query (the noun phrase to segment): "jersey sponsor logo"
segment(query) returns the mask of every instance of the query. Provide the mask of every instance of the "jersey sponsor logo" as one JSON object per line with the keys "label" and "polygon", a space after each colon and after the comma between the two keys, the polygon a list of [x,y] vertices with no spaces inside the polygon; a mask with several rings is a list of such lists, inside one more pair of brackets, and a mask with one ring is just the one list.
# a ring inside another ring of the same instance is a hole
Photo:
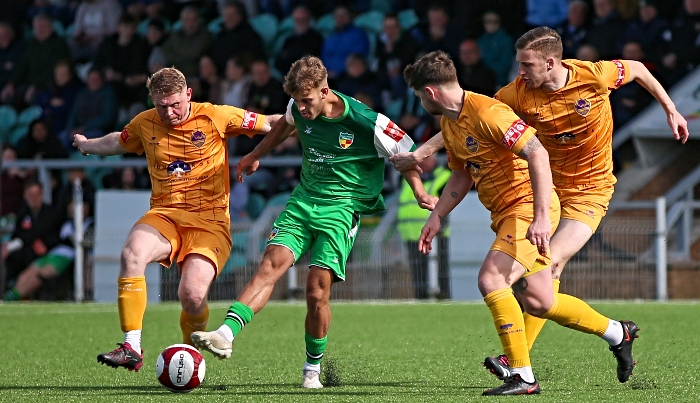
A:
{"label": "jersey sponsor logo", "polygon": [[577,113],[582,116],[587,116],[591,109],[591,103],[589,100],[583,99],[578,99],[574,105],[574,108]]}
{"label": "jersey sponsor logo", "polygon": [[190,164],[180,160],[176,160],[167,166],[167,172],[169,176],[175,174],[179,179],[184,174],[191,172],[191,168]]}
{"label": "jersey sponsor logo", "polygon": [[616,60],[611,61],[617,66],[618,77],[617,78],[614,85],[615,88],[619,87],[624,82],[625,70],[624,64],[620,61]]}
{"label": "jersey sponsor logo", "polygon": [[275,238],[279,231],[279,228],[275,227],[274,227],[269,235],[268,240],[269,241],[273,240]]}
{"label": "jersey sponsor logo", "polygon": [[521,120],[523,119],[519,119],[513,123],[506,132],[501,142],[510,149],[512,149],[514,145],[522,135],[528,126]]}
{"label": "jersey sponsor logo", "polygon": [[122,141],[122,142],[126,143],[129,141],[130,137],[126,129],[125,129],[121,132],[120,137]]}
{"label": "jersey sponsor logo", "polygon": [[346,149],[352,145],[354,138],[354,133],[340,132],[339,135],[339,143],[342,149]]}
{"label": "jersey sponsor logo", "polygon": [[396,142],[398,143],[403,138],[406,133],[397,125],[392,121],[390,120],[387,125],[387,126],[383,131],[384,134],[391,138]]}
{"label": "jersey sponsor logo", "polygon": [[193,132],[190,139],[192,143],[195,147],[200,148],[204,143],[206,139],[206,136],[202,131],[198,130],[194,132]]}
{"label": "jersey sponsor logo", "polygon": [[478,151],[479,147],[478,141],[472,136],[471,135],[466,138],[465,142],[467,150],[472,153],[476,153]]}
{"label": "jersey sponsor logo", "polygon": [[253,130],[255,129],[258,117],[258,114],[254,112],[249,111],[245,111],[244,116],[244,118],[241,124],[241,128],[249,130]]}

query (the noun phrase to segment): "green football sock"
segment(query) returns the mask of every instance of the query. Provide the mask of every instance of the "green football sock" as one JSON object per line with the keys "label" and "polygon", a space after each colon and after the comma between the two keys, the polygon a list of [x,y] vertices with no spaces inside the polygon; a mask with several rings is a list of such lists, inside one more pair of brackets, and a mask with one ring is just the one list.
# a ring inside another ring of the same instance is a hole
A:
{"label": "green football sock", "polygon": [[229,309],[226,317],[224,321],[224,325],[228,326],[232,331],[234,337],[241,331],[243,327],[251,321],[254,314],[251,308],[240,302],[235,302]]}
{"label": "green football sock", "polygon": [[306,353],[307,357],[306,361],[310,364],[319,364],[323,358],[324,350],[325,352],[328,336],[318,339],[314,338],[309,334],[305,334]]}
{"label": "green football sock", "polygon": [[19,292],[16,288],[11,288],[11,289],[7,291],[3,297],[4,301],[18,301],[22,298]]}

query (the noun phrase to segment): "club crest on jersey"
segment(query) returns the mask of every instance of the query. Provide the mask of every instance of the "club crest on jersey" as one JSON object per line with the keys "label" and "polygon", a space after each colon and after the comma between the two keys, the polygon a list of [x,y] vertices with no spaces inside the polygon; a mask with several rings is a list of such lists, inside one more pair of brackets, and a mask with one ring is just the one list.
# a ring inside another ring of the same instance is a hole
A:
{"label": "club crest on jersey", "polygon": [[577,113],[582,116],[587,116],[591,109],[591,102],[588,100],[584,99],[580,99],[575,103],[574,108]]}
{"label": "club crest on jersey", "polygon": [[176,160],[168,165],[167,170],[168,175],[176,174],[178,178],[183,174],[191,172],[191,168],[190,164],[180,160]]}
{"label": "club crest on jersey", "polygon": [[339,143],[342,149],[346,149],[352,145],[354,138],[354,133],[340,132],[339,135]]}
{"label": "club crest on jersey", "polygon": [[276,228],[273,228],[268,238],[268,241],[270,241],[274,239],[278,233],[279,232],[279,228],[275,227]]}
{"label": "club crest on jersey", "polygon": [[206,138],[205,134],[201,131],[197,130],[197,131],[193,132],[190,139],[192,143],[195,147],[200,148],[204,143],[206,139]]}
{"label": "club crest on jersey", "polygon": [[467,150],[472,153],[476,153],[479,149],[479,145],[477,141],[474,137],[470,135],[466,138],[465,142]]}

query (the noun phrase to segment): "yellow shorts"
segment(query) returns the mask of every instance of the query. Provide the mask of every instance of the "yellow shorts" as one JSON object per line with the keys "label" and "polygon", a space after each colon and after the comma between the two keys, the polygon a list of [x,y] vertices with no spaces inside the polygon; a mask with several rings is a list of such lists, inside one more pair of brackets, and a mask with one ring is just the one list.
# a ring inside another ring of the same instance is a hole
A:
{"label": "yellow shorts", "polygon": [[579,221],[587,225],[595,232],[597,229],[602,219],[606,214],[614,189],[612,184],[604,185],[583,185],[567,188],[557,188],[555,189],[559,197],[561,205],[561,218]]}
{"label": "yellow shorts", "polygon": [[[536,245],[533,245],[526,237],[527,231],[533,219],[532,207],[532,203],[524,203],[512,209],[516,214],[510,214],[493,223],[492,228],[495,228],[496,238],[490,249],[500,251],[508,255],[518,262],[525,268],[525,272],[524,276],[528,276],[548,267],[551,265],[551,257],[540,255]],[[560,207],[558,198],[553,193],[550,208],[551,235],[555,232],[560,220]]]}
{"label": "yellow shorts", "polygon": [[229,257],[232,246],[229,223],[205,219],[196,213],[170,208],[153,208],[138,220],[136,224],[147,224],[159,231],[161,235],[169,241],[172,249],[169,257],[165,260],[158,263],[169,268],[175,260],[182,269],[182,263],[189,254],[198,254],[206,257],[214,263],[217,277]]}

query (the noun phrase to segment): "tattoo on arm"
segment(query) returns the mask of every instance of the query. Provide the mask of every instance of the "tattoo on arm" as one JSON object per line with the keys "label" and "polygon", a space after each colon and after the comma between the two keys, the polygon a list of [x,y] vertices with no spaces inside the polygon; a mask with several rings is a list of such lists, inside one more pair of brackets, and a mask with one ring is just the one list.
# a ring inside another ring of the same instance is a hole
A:
{"label": "tattoo on arm", "polygon": [[453,191],[451,193],[451,197],[456,198],[460,195],[457,192]]}
{"label": "tattoo on arm", "polygon": [[541,143],[540,142],[537,137],[532,137],[521,150],[518,154],[518,156],[526,160],[528,156],[534,151],[542,147]]}
{"label": "tattoo on arm", "polygon": [[514,283],[512,287],[513,291],[517,294],[521,294],[525,292],[527,290],[528,284],[526,279],[525,278],[521,278],[521,279]]}

